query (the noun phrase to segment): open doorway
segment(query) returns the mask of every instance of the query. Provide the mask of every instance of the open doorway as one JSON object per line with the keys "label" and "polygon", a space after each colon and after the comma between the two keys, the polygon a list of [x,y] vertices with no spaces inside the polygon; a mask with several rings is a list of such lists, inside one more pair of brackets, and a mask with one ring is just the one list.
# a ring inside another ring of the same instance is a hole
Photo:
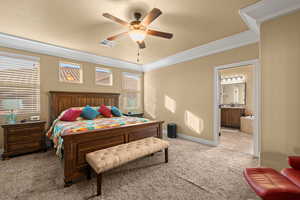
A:
{"label": "open doorway", "polygon": [[260,133],[260,109],[259,105],[260,85],[260,73],[259,64],[257,60],[223,66],[215,67],[215,76],[214,80],[215,89],[214,93],[215,98],[214,107],[214,135],[215,143],[218,145],[231,150],[249,154],[258,157],[260,149],[259,148],[260,141],[259,137]]}

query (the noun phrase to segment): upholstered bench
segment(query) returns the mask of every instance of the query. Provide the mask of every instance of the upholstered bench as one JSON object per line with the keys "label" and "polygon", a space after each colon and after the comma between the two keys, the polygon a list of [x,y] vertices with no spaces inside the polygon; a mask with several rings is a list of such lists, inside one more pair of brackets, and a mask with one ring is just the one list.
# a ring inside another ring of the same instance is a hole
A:
{"label": "upholstered bench", "polygon": [[[121,165],[137,159],[157,152],[165,149],[165,162],[168,163],[168,152],[169,142],[164,140],[153,137],[147,138],[131,142],[108,148],[96,151],[86,154],[86,160],[91,168],[96,172],[97,176],[97,196],[101,195],[102,173],[113,168],[117,167]],[[87,177],[90,178],[90,169]]]}

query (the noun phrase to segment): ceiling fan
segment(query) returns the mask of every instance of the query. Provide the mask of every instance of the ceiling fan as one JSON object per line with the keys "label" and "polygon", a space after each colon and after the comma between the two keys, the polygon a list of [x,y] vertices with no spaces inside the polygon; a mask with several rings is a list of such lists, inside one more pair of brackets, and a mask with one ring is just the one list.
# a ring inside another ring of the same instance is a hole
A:
{"label": "ceiling fan", "polygon": [[138,44],[140,49],[142,49],[146,47],[144,40],[147,34],[148,35],[149,35],[170,39],[173,37],[173,34],[154,30],[150,29],[148,29],[148,25],[149,25],[157,18],[162,14],[161,10],[157,8],[153,8],[141,21],[141,13],[137,12],[134,13],[135,20],[129,23],[112,15],[108,13],[104,13],[103,16],[113,21],[126,27],[128,27],[128,31],[112,36],[107,38],[107,40],[112,41],[117,39],[118,38],[128,34],[132,40]]}

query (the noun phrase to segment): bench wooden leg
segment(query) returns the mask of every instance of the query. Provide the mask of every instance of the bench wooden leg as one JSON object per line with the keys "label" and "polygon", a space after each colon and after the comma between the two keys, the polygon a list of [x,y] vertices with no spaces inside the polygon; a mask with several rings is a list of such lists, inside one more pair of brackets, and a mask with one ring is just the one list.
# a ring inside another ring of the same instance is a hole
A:
{"label": "bench wooden leg", "polygon": [[101,191],[102,179],[102,173],[101,173],[97,175],[97,196],[101,195]]}
{"label": "bench wooden leg", "polygon": [[168,163],[168,148],[166,148],[165,151],[165,163]]}
{"label": "bench wooden leg", "polygon": [[65,181],[64,187],[67,188],[65,187],[70,187],[73,183],[73,181]]}
{"label": "bench wooden leg", "polygon": [[87,168],[86,177],[87,175],[87,180],[90,180],[91,178],[91,168],[88,164]]}

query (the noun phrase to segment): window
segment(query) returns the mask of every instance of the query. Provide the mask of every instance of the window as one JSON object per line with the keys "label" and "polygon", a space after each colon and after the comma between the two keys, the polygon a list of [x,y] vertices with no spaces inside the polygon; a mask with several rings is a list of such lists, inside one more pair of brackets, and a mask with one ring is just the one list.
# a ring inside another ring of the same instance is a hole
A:
{"label": "window", "polygon": [[72,63],[60,62],[59,65],[59,79],[61,82],[76,83],[82,83],[82,72],[81,65]]}
{"label": "window", "polygon": [[134,110],[140,108],[140,94],[136,92],[137,93],[133,93],[134,92],[130,93],[125,93],[124,96],[124,105],[125,109],[130,110]]}
{"label": "window", "polygon": [[0,114],[2,115],[7,113],[9,108],[7,107],[15,107],[14,111],[18,114],[39,114],[40,110],[40,86],[39,63],[37,60],[32,57],[12,55],[0,52]]}
{"label": "window", "polygon": [[95,81],[97,85],[110,86],[114,85],[113,84],[112,77],[112,71],[107,69],[96,67],[95,72]]}
{"label": "window", "polygon": [[139,74],[135,74],[129,73],[124,72],[123,75],[123,89],[127,90],[136,91],[140,91],[141,85],[141,79]]}
{"label": "window", "polygon": [[123,91],[124,89],[123,98],[123,104],[125,109],[128,110],[135,110],[140,108],[141,106],[141,96],[140,92],[141,88],[141,75],[139,74],[125,73],[124,71],[123,76]]}

